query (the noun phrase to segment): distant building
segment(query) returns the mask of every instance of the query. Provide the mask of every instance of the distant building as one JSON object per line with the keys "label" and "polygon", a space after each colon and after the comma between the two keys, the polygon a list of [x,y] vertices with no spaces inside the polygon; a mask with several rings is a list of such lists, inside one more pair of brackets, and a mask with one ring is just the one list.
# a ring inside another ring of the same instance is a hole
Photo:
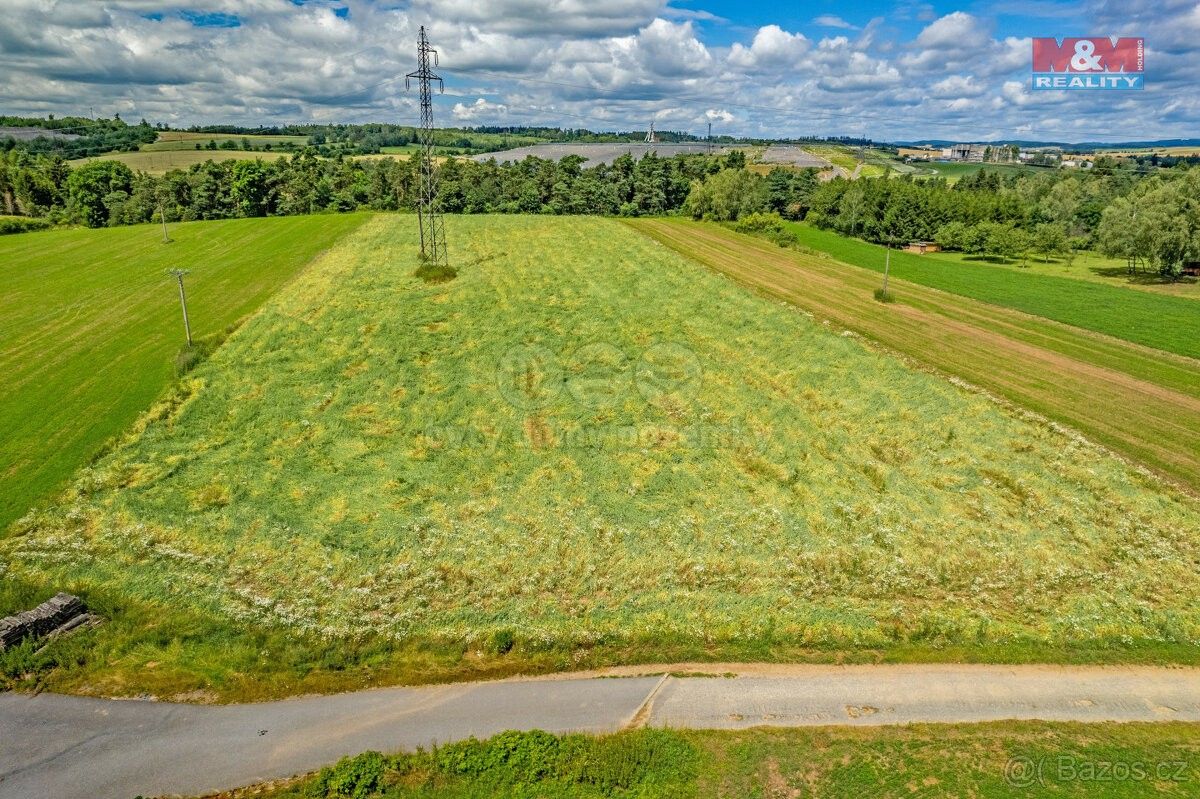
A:
{"label": "distant building", "polygon": [[905,247],[905,251],[922,255],[927,253],[938,252],[941,250],[941,246],[933,242],[921,241],[911,243]]}
{"label": "distant building", "polygon": [[951,160],[975,163],[982,163],[985,159],[985,154],[987,149],[987,145],[970,144],[955,144],[950,149],[950,156]]}
{"label": "distant building", "polygon": [[943,151],[939,149],[924,147],[898,147],[898,155],[901,159],[916,160],[931,160],[942,157]]}

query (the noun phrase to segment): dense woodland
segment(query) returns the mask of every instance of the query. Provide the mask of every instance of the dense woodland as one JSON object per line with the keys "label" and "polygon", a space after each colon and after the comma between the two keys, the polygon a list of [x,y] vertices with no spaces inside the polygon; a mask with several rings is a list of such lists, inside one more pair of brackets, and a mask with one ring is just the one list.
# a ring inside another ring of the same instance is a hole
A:
{"label": "dense woodland", "polygon": [[[952,250],[1024,259],[1033,254],[1070,256],[1078,248],[1096,248],[1175,278],[1186,263],[1200,260],[1200,168],[1160,170],[1152,174],[1112,162],[1091,170],[1038,171],[1007,176],[983,170],[956,183],[901,177],[820,183],[812,170],[774,169],[764,177],[745,169],[745,154],[736,150],[727,156],[679,155],[671,158],[622,156],[612,164],[585,168],[585,160],[575,155],[556,162],[531,157],[516,164],[449,159],[439,169],[441,205],[446,213],[528,213],[638,216],[682,213],[727,222],[752,213],[769,212],[875,242],[935,241]],[[15,149],[0,153],[0,213],[43,219],[10,229],[63,222],[99,226],[141,223],[157,217],[159,208],[169,221],[370,210],[413,210],[417,200],[418,178],[415,160],[321,158],[310,148],[285,159],[208,162],[158,176],[136,173],[116,161],[97,161],[72,169],[61,157]]]}

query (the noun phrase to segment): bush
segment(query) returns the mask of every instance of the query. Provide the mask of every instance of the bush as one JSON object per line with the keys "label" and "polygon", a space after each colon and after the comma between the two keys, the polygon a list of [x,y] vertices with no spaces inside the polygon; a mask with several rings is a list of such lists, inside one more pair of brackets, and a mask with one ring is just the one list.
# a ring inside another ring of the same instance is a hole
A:
{"label": "bush", "polygon": [[0,235],[13,234],[46,229],[52,226],[50,220],[39,218],[15,216],[0,216]]}
{"label": "bush", "polygon": [[493,633],[490,647],[491,653],[500,655],[506,654],[514,648],[515,644],[515,637],[512,631],[508,630],[498,630]]}
{"label": "bush", "polygon": [[746,233],[763,233],[778,232],[784,230],[784,222],[778,213],[753,212],[739,219],[734,226],[735,231]]}
{"label": "bush", "polygon": [[795,247],[800,243],[796,234],[785,227],[785,223],[778,213],[753,212],[743,217],[736,222],[734,229],[739,232],[761,236],[784,248]]}
{"label": "bush", "polygon": [[388,766],[387,761],[381,753],[372,751],[353,757],[344,758],[333,766],[322,769],[313,782],[307,786],[306,795],[315,799],[367,799],[378,794],[384,786],[384,777]]}
{"label": "bush", "polygon": [[882,288],[879,288],[874,291],[874,298],[881,303],[893,303],[895,299],[894,295],[890,292]]}

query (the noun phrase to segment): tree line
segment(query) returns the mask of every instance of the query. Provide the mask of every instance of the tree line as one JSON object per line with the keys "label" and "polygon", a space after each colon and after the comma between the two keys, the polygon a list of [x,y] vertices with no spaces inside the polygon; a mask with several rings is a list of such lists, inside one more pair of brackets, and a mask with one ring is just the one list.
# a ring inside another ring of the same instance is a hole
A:
{"label": "tree line", "polygon": [[[626,153],[611,164],[588,167],[580,155],[555,161],[531,157],[515,163],[448,159],[438,168],[440,204],[446,213],[523,213],[639,216],[684,213],[699,219],[731,222],[749,214],[769,212],[878,243],[934,241],[950,250],[1025,259],[1032,253],[1071,257],[1076,250],[1093,247],[1174,278],[1191,262],[1200,260],[1200,168],[1167,170],[1148,176],[1126,168],[1082,172],[1050,171],[1004,176],[985,169],[952,185],[942,180],[917,180],[908,176],[820,182],[815,171],[774,168],[764,176],[747,169],[743,151],[724,155],[691,154],[662,158],[652,153],[637,161]],[[120,162],[99,160],[73,169],[61,157],[16,150],[0,153],[0,213],[97,226],[144,223],[161,215],[172,221],[371,210],[415,210],[420,180],[415,159],[324,159],[308,148],[285,159],[207,162],[157,176],[134,172]]]}
{"label": "tree line", "polygon": [[[128,125],[117,115],[112,119],[94,119],[80,117],[36,118],[0,116],[0,152],[22,151],[31,154],[55,155],[67,159],[83,158],[115,151],[135,151],[143,144],[155,142],[159,132],[144,120],[137,125]],[[44,129],[49,135],[20,140],[3,132],[3,127],[30,127]]]}
{"label": "tree line", "polygon": [[952,185],[943,180],[915,180],[907,176],[882,180],[832,181],[819,187],[811,196],[807,220],[817,226],[878,243],[905,244],[915,241],[932,241],[949,250],[1026,260],[1031,253],[1071,257],[1078,249],[1095,248],[1110,256],[1126,259],[1132,268],[1144,264],[1170,279],[1178,277],[1186,264],[1200,260],[1200,168],[1165,170],[1148,175],[1129,168],[1111,167],[1084,172],[1048,171],[1006,176],[982,170]]}
{"label": "tree line", "polygon": [[[73,168],[58,157],[15,151],[0,154],[0,213],[44,218],[54,223],[76,223],[95,227],[146,222],[164,213],[168,221],[177,221],[371,210],[414,210],[418,201],[419,179],[417,159],[323,159],[308,149],[287,158],[266,162],[260,160],[210,161],[157,176],[133,171],[118,161],[98,160]],[[726,169],[742,170],[745,155],[737,152],[725,158],[700,154],[660,158],[651,152],[638,161],[626,154],[607,165],[584,168],[584,159],[573,155],[556,162],[532,157],[515,163],[449,159],[438,170],[440,204],[446,213],[530,213],[618,215],[634,216],[671,213],[681,209],[694,185]]]}

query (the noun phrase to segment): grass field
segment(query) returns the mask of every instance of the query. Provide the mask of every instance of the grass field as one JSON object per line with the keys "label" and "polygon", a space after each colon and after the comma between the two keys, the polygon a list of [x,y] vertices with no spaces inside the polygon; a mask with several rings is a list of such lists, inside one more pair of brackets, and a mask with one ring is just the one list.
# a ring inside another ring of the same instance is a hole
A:
{"label": "grass field", "polygon": [[218,147],[227,142],[231,142],[240,147],[244,140],[250,142],[251,147],[258,148],[268,144],[273,146],[288,145],[303,147],[307,144],[308,136],[262,135],[257,134],[239,135],[208,133],[199,133],[179,131],[164,131],[159,133],[156,142],[142,145],[140,149],[143,152],[156,152],[190,150],[194,151],[197,143],[203,148],[210,142],[215,142]]}
{"label": "grass field", "polygon": [[100,230],[57,230],[0,237],[0,369],[7,378],[0,387],[0,530],[63,482],[110,438],[127,428],[171,382],[174,357],[184,341],[175,281],[164,274],[166,268],[183,267],[193,271],[187,279],[191,320],[196,337],[211,336],[251,312],[321,250],[362,222],[363,217],[307,217],[180,224],[170,227],[172,243],[163,245],[157,225]]}
{"label": "grass field", "polygon": [[1004,177],[1024,173],[1029,173],[1050,168],[1010,164],[950,162],[940,162],[935,161],[918,163],[920,170],[917,176],[936,177],[944,178],[950,183],[954,183],[966,176],[971,175],[983,170],[997,173]]}
{"label": "grass field", "polygon": [[108,153],[103,155],[67,162],[74,167],[96,160],[114,160],[125,164],[135,171],[141,171],[155,175],[160,175],[175,169],[187,169],[193,165],[211,161],[261,160],[270,161],[290,157],[287,153],[258,151],[252,152],[221,150],[184,150],[161,151],[120,153]]}
{"label": "grass field", "polygon": [[[880,274],[819,255],[803,254],[717,226],[680,221],[641,220],[630,223],[673,248],[770,296],[792,303],[842,328],[868,336],[891,349],[1081,431],[1109,447],[1196,490],[1200,485],[1200,382],[1196,360],[1143,347],[995,305],[975,301],[893,277],[891,289],[900,302],[885,306],[871,297],[880,284]],[[1188,309],[1193,302],[1112,288],[1119,301],[1169,300]],[[1072,290],[1105,288],[1063,279]]]}
{"label": "grass field", "polygon": [[[276,799],[335,797],[351,795],[435,799],[498,796],[521,796],[572,799],[615,796],[655,798],[758,797],[773,799],[876,797],[883,799],[942,799],[946,797],[1022,798],[1031,796],[1132,798],[1193,796],[1200,774],[1197,725],[1175,723],[1101,725],[1023,722],[968,725],[915,725],[903,727],[763,729],[740,732],[640,730],[599,737],[507,732],[485,741],[469,741],[443,746],[434,751],[387,756],[367,755],[345,760],[315,776],[254,795]],[[365,787],[356,795],[346,786]]]}
{"label": "grass field", "polygon": [[824,159],[848,172],[853,172],[862,160],[857,155],[857,148],[833,145],[813,144],[804,144],[803,149],[811,154]]}
{"label": "grass field", "polygon": [[[1097,282],[1050,274],[1038,274],[1034,269],[1004,268],[984,262],[965,262],[961,255],[950,253],[926,255],[892,252],[890,274],[901,279],[1024,312],[1190,358],[1200,358],[1200,314],[1194,304],[1183,297],[1131,291],[1119,284],[1102,285]],[[841,261],[882,273],[885,266],[885,248],[803,224],[789,223],[789,227],[806,247],[824,252]],[[1197,286],[1189,281],[1184,287],[1195,295]],[[1088,268],[1085,261],[1078,265],[1080,273]]]}
{"label": "grass field", "polygon": [[1196,661],[1200,595],[1193,536],[1200,523],[1198,502],[1066,432],[1030,420],[716,275],[616,221],[586,218],[458,217],[447,219],[458,279],[430,286],[415,278],[415,231],[411,219],[384,215],[338,243],[254,316],[51,507],[17,524],[1,548],[0,613],[62,589],[80,592],[111,621],[36,655],[18,650],[0,657],[9,684],[102,693],[171,695],[196,689],[231,698],[652,659],[1038,659]]}
{"label": "grass field", "polygon": [[954,252],[930,253],[923,257],[930,261],[949,263],[969,269],[978,269],[992,267],[1022,274],[1044,275],[1067,278],[1157,294],[1192,299],[1200,299],[1200,280],[1184,276],[1175,281],[1166,281],[1156,273],[1145,268],[1130,275],[1124,259],[1110,258],[1096,252],[1080,251],[1070,264],[1062,255],[1045,258],[1038,254],[1031,254],[1023,264],[1020,259],[1002,259],[992,256],[967,255]]}

